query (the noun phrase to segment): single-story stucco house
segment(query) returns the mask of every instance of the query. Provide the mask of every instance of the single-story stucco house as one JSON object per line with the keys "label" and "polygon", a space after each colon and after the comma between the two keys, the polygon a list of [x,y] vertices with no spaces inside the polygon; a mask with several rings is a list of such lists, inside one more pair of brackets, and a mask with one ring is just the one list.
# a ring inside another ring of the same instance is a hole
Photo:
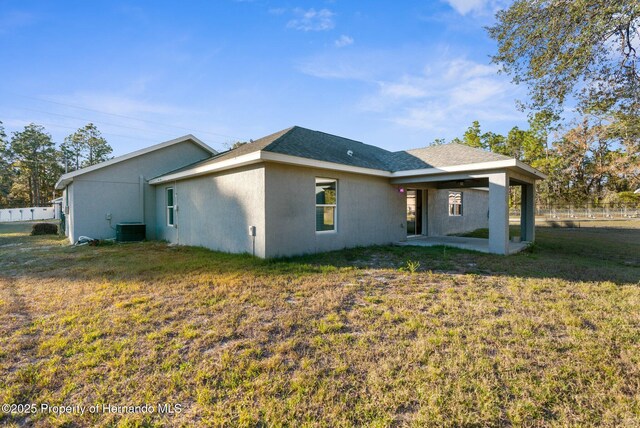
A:
{"label": "single-story stucco house", "polygon": [[546,178],[542,173],[515,159],[458,144],[448,144],[395,152],[341,137],[295,126],[221,153],[217,152],[191,134],[63,175],[55,186],[63,192],[63,208],[69,240],[73,243],[82,235],[98,239],[113,238],[117,223],[138,222],[146,224],[146,238],[165,240],[176,244],[200,246],[233,253],[252,253],[260,257],[275,257],[320,252],[358,246],[395,243],[422,236],[437,236],[489,227],[489,252],[509,254],[508,186],[520,186],[522,190],[521,240],[534,241],[535,181]]}

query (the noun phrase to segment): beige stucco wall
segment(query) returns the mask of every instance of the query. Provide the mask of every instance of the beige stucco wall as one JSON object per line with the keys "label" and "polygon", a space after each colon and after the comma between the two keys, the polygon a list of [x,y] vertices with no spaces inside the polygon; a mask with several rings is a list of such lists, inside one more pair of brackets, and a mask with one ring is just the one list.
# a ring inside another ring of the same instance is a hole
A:
{"label": "beige stucco wall", "polygon": [[[263,165],[253,165],[225,172],[187,179],[171,183],[156,184],[156,233],[158,238],[182,245],[201,246],[215,250],[236,253],[252,253],[252,238],[249,234],[249,226],[256,226],[255,254],[260,257],[265,257],[265,175]],[[167,187],[173,187],[178,208],[175,214],[176,227],[167,226],[166,201],[166,191]]]}
{"label": "beige stucco wall", "polygon": [[428,235],[433,236],[439,236],[472,231],[476,229],[488,227],[488,222],[489,196],[488,191],[472,189],[451,189],[451,191],[458,191],[462,192],[463,209],[463,216],[449,216],[449,211],[448,198],[450,189],[428,189]]}
{"label": "beige stucco wall", "polygon": [[[147,226],[147,239],[155,239],[155,190],[148,184],[148,180],[167,172],[206,158],[210,155],[201,147],[189,141],[176,144],[75,177],[72,184],[66,189],[72,200],[70,211],[71,215],[68,234],[72,243],[80,236],[87,236],[98,239],[114,238],[116,224],[122,222],[145,222]],[[107,213],[111,213],[111,224],[106,218]]]}
{"label": "beige stucco wall", "polygon": [[[271,163],[267,163],[265,169],[266,195],[266,257],[272,257],[321,252],[351,247],[391,243],[406,239],[406,195],[401,193],[384,178]],[[337,232],[316,233],[315,196],[315,177],[333,178],[338,180]]]}

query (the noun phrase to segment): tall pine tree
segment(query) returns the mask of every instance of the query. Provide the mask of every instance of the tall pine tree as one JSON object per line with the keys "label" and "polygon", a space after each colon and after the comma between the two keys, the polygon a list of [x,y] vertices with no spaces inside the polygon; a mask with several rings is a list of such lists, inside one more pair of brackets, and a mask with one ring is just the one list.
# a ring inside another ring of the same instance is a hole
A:
{"label": "tall pine tree", "polygon": [[66,171],[71,171],[86,167],[91,166],[109,159],[112,152],[112,148],[93,123],[89,123],[72,134],[66,137],[64,142],[61,146],[61,152],[64,166]]}
{"label": "tall pine tree", "polygon": [[12,161],[12,165],[16,173],[12,186],[11,193],[14,198],[30,206],[43,206],[48,205],[50,200],[53,196],[53,189],[55,182],[61,171],[57,161],[57,153],[51,137],[42,126],[31,123],[25,127],[23,131],[14,132],[10,142],[8,151]]}
{"label": "tall pine tree", "polygon": [[13,179],[13,170],[9,153],[6,136],[2,122],[0,120],[0,208],[9,206],[9,196]]}

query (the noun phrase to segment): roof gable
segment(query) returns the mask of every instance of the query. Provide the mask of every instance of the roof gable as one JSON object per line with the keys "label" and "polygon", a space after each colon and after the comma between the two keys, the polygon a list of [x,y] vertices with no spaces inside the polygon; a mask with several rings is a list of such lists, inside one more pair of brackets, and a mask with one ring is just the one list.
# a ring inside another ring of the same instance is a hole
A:
{"label": "roof gable", "polygon": [[153,152],[173,145],[188,141],[192,142],[206,151],[213,155],[217,153],[214,149],[207,145],[196,137],[190,134],[178,138],[170,140],[142,149],[87,167],[76,170],[62,175],[56,184],[56,189],[62,189],[72,181],[74,177],[75,177],[104,168],[127,160]]}

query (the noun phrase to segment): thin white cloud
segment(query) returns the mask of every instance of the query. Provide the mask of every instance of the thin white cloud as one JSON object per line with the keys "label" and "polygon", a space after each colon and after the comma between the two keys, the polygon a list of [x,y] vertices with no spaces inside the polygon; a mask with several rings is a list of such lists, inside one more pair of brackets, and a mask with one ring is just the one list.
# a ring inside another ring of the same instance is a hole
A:
{"label": "thin white cloud", "polygon": [[508,85],[496,79],[490,78],[484,78],[480,79],[471,79],[451,88],[450,92],[450,103],[454,106],[469,106],[482,104],[496,97],[500,96],[507,91]]}
{"label": "thin white cloud", "polygon": [[[377,108],[385,103],[390,106],[390,121],[406,127],[443,131],[452,126],[463,129],[473,120],[480,119],[487,121],[516,121],[522,119],[522,115],[516,111],[514,103],[514,87],[502,76],[498,76],[494,67],[478,63],[462,58],[441,62],[440,66],[427,69],[424,75],[405,77],[400,82],[387,82],[382,85],[378,93]],[[395,85],[403,89],[389,93],[387,88]]]}
{"label": "thin white cloud", "polygon": [[[445,73],[437,72],[423,79],[414,79],[413,83],[418,82],[416,86],[410,86],[405,91],[407,95],[399,102],[397,98],[389,99],[382,90],[379,95],[383,99],[377,103],[386,102],[393,108],[389,109],[391,121],[405,127],[446,132],[452,129],[463,129],[474,120],[482,120],[486,122],[509,122],[521,121],[524,116],[515,109],[516,88],[501,76],[485,74],[487,70],[479,64],[463,60],[455,60],[448,64],[449,68]],[[465,69],[457,67],[461,61],[468,63],[469,67]],[[420,97],[412,96],[421,92],[425,95]],[[482,78],[476,75],[482,73]]]}
{"label": "thin white cloud", "polygon": [[165,104],[145,100],[124,95],[109,94],[92,92],[84,92],[82,93],[75,93],[71,95],[52,98],[59,102],[74,105],[78,105],[112,114],[117,114],[126,116],[141,117],[148,114],[158,114],[171,115],[184,113],[184,110]]}
{"label": "thin white cloud", "polygon": [[287,10],[286,8],[270,8],[268,11],[269,14],[279,16],[279,15],[283,15]]}
{"label": "thin white cloud", "polygon": [[328,79],[341,79],[366,81],[372,79],[372,70],[355,63],[351,59],[342,57],[334,58],[330,58],[324,55],[304,60],[297,64],[296,68],[301,72],[307,75],[319,78]]}
{"label": "thin white cloud", "polygon": [[32,122],[43,125],[57,143],[62,142],[66,136],[90,122],[95,123],[114,149],[114,154],[118,155],[153,144],[168,140],[191,132],[218,149],[222,140],[229,135],[235,135],[229,129],[212,122],[210,111],[203,112],[188,106],[184,107],[156,101],[147,97],[125,93],[115,94],[95,92],[77,92],[65,94],[43,94],[33,98],[17,97],[11,107],[0,106],[0,116],[3,120],[7,134],[21,130],[27,124]]}
{"label": "thin white cloud", "polygon": [[482,77],[495,76],[499,70],[499,66],[495,65],[477,63],[463,58],[459,58],[449,61],[448,62],[446,68],[446,77],[449,79],[465,79]]}
{"label": "thin white cloud", "polygon": [[431,85],[429,81],[423,76],[413,76],[405,75],[398,80],[390,81],[382,81],[378,82],[379,88],[378,95],[391,100],[412,99],[422,98],[427,96],[430,94],[427,90]]}
{"label": "thin white cloud", "polygon": [[353,44],[355,40],[351,37],[346,35],[341,35],[334,43],[336,47],[340,48],[348,46]]}
{"label": "thin white cloud", "polygon": [[392,121],[397,124],[406,127],[441,132],[445,130],[442,124],[450,120],[446,111],[441,108],[441,106],[433,102],[428,102],[423,105],[418,107],[409,107],[404,110],[402,115],[395,117]]}
{"label": "thin white cloud", "polygon": [[472,11],[478,11],[484,9],[489,0],[446,0],[449,5],[462,15],[466,15],[468,13]]}
{"label": "thin white cloud", "polygon": [[289,28],[304,31],[325,31],[333,29],[335,25],[333,18],[335,14],[328,9],[322,9],[317,11],[313,8],[306,10],[298,8],[293,10],[295,17],[287,23],[287,28]]}
{"label": "thin white cloud", "polygon": [[374,84],[386,75],[395,73],[405,54],[401,50],[381,51],[362,50],[358,51],[339,49],[341,50],[331,50],[304,58],[296,61],[295,67],[302,73],[315,77],[329,79],[337,79],[366,81]]}
{"label": "thin white cloud", "polygon": [[[470,60],[465,57],[453,57],[445,46],[440,52],[431,50],[431,61],[417,65],[414,58],[423,56],[424,48],[398,54],[394,52],[361,53],[350,55],[338,53],[310,58],[298,68],[301,72],[324,79],[348,79],[363,83],[364,93],[356,104],[359,110],[370,113],[401,127],[429,131],[450,137],[460,134],[474,119],[486,122],[521,122],[525,115],[517,111],[514,100],[523,96],[520,89],[512,85],[507,77],[498,74],[496,66]],[[406,72],[413,69],[413,73]]]}
{"label": "thin white cloud", "polygon": [[505,7],[509,4],[509,0],[443,0],[447,3],[457,12],[461,15],[474,14],[486,15],[489,14],[493,15],[496,11]]}
{"label": "thin white cloud", "polygon": [[422,88],[408,84],[404,83],[381,83],[381,93],[387,96],[390,96],[396,98],[417,98],[424,97],[426,94]]}

